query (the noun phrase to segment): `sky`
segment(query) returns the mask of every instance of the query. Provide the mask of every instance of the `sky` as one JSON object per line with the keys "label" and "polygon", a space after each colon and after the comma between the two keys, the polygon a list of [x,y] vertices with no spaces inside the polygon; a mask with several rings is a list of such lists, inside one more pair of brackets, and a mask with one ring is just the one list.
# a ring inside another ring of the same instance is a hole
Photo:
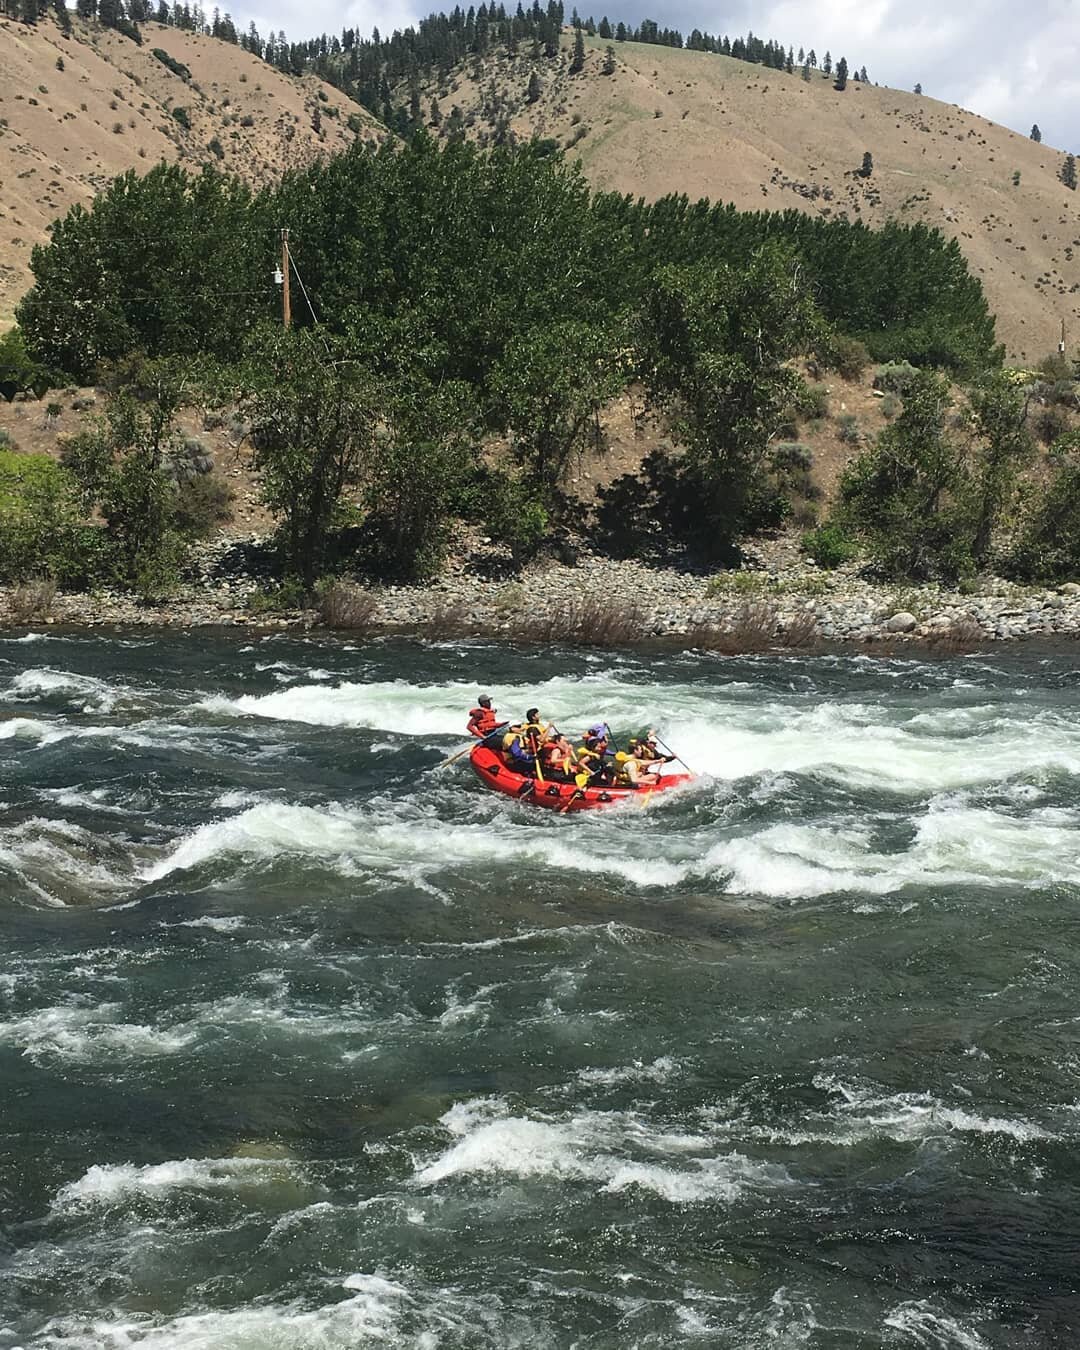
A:
{"label": "sky", "polygon": [[[678,4],[639,4],[635,0],[598,0],[613,21],[632,23],[651,16],[663,26],[737,36],[749,30],[798,49],[814,49],[820,59],[828,49],[835,60],[843,54],[854,70],[866,65],[871,81],[911,90],[918,81],[927,95],[956,104],[1026,134],[1035,122],[1041,127],[1044,141],[1061,149],[1080,151],[1080,0],[731,0],[723,7],[682,0]],[[376,25],[384,35],[438,9],[452,10],[454,2],[411,4],[410,0],[258,0],[250,8],[238,4],[232,9],[234,19],[246,26],[252,18],[262,34],[283,29],[294,41],[351,26],[368,36]],[[605,10],[590,9],[593,0],[576,0],[581,13],[599,19]],[[575,0],[564,0],[568,14]]]}

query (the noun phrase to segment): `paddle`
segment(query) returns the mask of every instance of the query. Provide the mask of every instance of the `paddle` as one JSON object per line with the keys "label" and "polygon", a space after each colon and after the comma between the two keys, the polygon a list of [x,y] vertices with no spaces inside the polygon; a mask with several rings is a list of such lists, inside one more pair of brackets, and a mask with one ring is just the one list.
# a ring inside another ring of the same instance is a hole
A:
{"label": "paddle", "polygon": [[658,745],[675,761],[681,763],[688,773],[695,776],[694,772],[686,762],[672,751],[663,741],[656,737],[654,732],[654,737]]}
{"label": "paddle", "polygon": [[509,725],[508,721],[498,725],[491,731],[477,741],[470,744],[438,764],[435,768],[447,767],[471,752],[477,744],[485,744],[489,739]]}

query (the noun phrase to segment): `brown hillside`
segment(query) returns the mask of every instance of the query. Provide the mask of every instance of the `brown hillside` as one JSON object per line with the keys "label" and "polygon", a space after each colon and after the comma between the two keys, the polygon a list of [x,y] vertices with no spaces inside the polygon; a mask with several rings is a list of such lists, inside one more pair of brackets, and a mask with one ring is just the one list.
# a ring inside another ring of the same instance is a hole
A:
{"label": "brown hillside", "polygon": [[[68,39],[50,19],[32,27],[0,18],[0,328],[10,321],[15,303],[31,283],[28,267],[32,245],[46,241],[48,224],[76,202],[86,202],[114,175],[131,168],[145,169],[162,159],[190,164],[217,163],[257,185],[352,143],[356,134],[373,141],[387,134],[378,122],[336,90],[311,77],[292,80],[236,46],[151,23],[144,26],[142,47],[113,31],[76,22]],[[168,70],[152,53],[156,46],[190,71],[189,81]],[[189,131],[173,115],[177,107],[187,110]]]}
{"label": "brown hillside", "polygon": [[[743,209],[799,209],[823,216],[846,215],[877,226],[889,218],[925,222],[957,237],[998,318],[998,334],[1015,360],[1031,361],[1055,349],[1064,318],[1070,345],[1080,333],[1080,196],[1057,180],[1062,154],[962,109],[922,96],[851,82],[842,94],[818,71],[810,80],[720,56],[641,44],[615,44],[617,65],[613,76],[601,74],[605,43],[590,39],[584,71],[568,74],[571,39],[565,35],[559,62],[537,62],[501,53],[465,63],[441,86],[427,89],[424,110],[437,95],[444,120],[456,104],[465,116],[468,135],[483,140],[494,135],[500,120],[518,135],[551,137],[580,157],[584,171],[596,186],[651,199],[673,192],[731,202]],[[534,105],[525,100],[529,76],[535,66],[542,91]],[[868,149],[873,157],[873,174],[866,181],[856,174]]]}

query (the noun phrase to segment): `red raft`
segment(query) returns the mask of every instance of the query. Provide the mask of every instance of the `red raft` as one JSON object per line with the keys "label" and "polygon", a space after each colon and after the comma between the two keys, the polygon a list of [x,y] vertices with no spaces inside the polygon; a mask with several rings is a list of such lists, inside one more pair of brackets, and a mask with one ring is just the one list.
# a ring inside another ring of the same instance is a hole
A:
{"label": "red raft", "polygon": [[598,786],[579,789],[574,783],[542,781],[519,773],[507,766],[500,755],[485,745],[479,744],[470,751],[470,762],[475,773],[484,785],[495,791],[539,807],[565,812],[599,809],[632,799],[642,804],[656,795],[692,780],[691,774],[647,775],[640,786]]}

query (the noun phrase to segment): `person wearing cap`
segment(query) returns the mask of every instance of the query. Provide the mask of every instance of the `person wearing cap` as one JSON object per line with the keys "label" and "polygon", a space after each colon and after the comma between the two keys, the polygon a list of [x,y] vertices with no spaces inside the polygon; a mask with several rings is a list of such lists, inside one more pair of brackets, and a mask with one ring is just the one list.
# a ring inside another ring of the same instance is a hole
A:
{"label": "person wearing cap", "polygon": [[497,726],[497,712],[492,706],[492,700],[490,694],[482,693],[478,696],[477,706],[470,710],[466,731],[479,739],[483,739],[491,733]]}

